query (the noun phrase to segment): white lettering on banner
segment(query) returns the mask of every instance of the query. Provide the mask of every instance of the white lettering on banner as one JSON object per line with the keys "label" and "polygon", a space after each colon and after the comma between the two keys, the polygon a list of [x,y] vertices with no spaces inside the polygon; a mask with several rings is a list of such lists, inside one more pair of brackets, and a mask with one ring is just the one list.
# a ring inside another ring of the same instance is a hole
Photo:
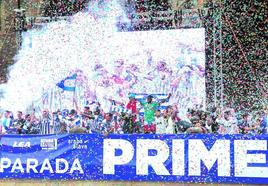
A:
{"label": "white lettering on banner", "polygon": [[[235,159],[234,163],[235,167],[235,176],[240,177],[251,177],[268,178],[268,174],[267,159],[268,159],[267,155],[267,140],[235,140],[234,144],[235,154]],[[248,163],[259,163],[266,164],[266,167],[259,167],[255,166],[250,167],[249,168]],[[266,154],[265,153],[261,154],[262,153],[256,154],[248,154],[249,149],[250,150],[257,150],[266,151]]]}
{"label": "white lettering on banner", "polygon": [[193,140],[189,140],[189,175],[194,176],[201,176],[201,162],[202,160],[206,167],[207,167],[209,171],[217,160],[218,168],[218,176],[230,176],[230,141],[228,140],[217,140],[211,149],[209,151],[207,148],[202,141],[202,140],[195,139]]}
{"label": "white lettering on banner", "polygon": [[174,139],[172,142],[172,173],[173,175],[182,176],[185,174],[185,160],[184,156],[185,152],[185,144],[184,140],[178,139],[180,140]]}
{"label": "white lettering on banner", "polygon": [[4,172],[5,167],[6,168],[9,168],[11,164],[11,160],[8,158],[1,158],[0,165],[0,172]]}
{"label": "white lettering on banner", "polygon": [[[44,161],[40,163],[41,167],[39,171],[37,170],[38,164],[39,163],[37,159],[31,158],[26,159],[26,164],[23,164],[20,158],[16,158],[13,164],[9,158],[4,157],[0,159],[0,172],[2,173],[6,171],[6,169],[12,168],[11,169],[10,173],[14,173],[18,170],[22,173],[30,173],[31,169],[34,173],[44,173],[42,172],[47,171],[50,173],[56,173],[63,174],[69,172],[71,174],[78,170],[79,174],[84,174],[84,170],[83,170],[79,159],[75,159],[71,165],[67,160],[63,159],[55,159],[55,168],[53,164],[53,168],[48,158],[44,159]],[[64,164],[64,167],[60,166]],[[70,169],[69,171],[69,167],[71,167]]]}
{"label": "white lettering on banner", "polygon": [[[115,174],[115,165],[121,165],[129,163],[132,159],[134,155],[134,149],[132,145],[129,141],[120,139],[105,139],[104,142],[103,147],[104,151],[103,152],[103,174]],[[122,152],[123,153],[119,156],[115,156],[115,151],[116,149],[120,149]]]}
{"label": "white lettering on banner", "polygon": [[[234,149],[231,153],[231,140],[223,139],[225,140],[216,140],[209,151],[201,139],[188,139],[188,152],[185,152],[185,140],[181,139],[172,139],[172,150],[170,154],[169,148],[165,141],[157,139],[137,139],[136,149],[136,175],[148,175],[149,173],[148,167],[151,166],[157,175],[168,175],[185,176],[185,161],[188,161],[188,176],[201,176],[201,163],[202,161],[208,170],[212,169],[213,165],[216,163],[218,177],[231,177],[231,166],[235,166],[235,176],[242,177],[253,177],[268,178],[267,154],[267,140],[234,140]],[[134,156],[134,147],[129,141],[121,139],[104,139],[103,158],[103,174],[115,174],[115,165],[125,165],[131,162]],[[172,162],[172,173],[168,171],[164,163],[171,155]],[[261,150],[266,152],[257,154],[248,154],[247,150]],[[115,149],[120,149],[123,153],[119,156],[115,156]],[[248,163],[262,163],[263,165],[259,167],[257,165],[248,167]],[[148,150],[155,150],[157,153],[153,156],[148,155]],[[231,154],[235,156],[234,161],[231,162]],[[185,153],[188,154],[188,159],[185,159]]]}
{"label": "white lettering on banner", "polygon": [[17,158],[14,163],[12,167],[11,172],[16,172],[14,171],[18,170],[22,173],[24,173],[24,170],[22,166],[21,159]]}
{"label": "white lettering on banner", "polygon": [[[163,141],[162,140],[144,139],[138,139],[137,142],[137,149],[136,157],[137,155],[136,166],[136,173],[139,175],[148,175],[148,167],[151,166],[154,170],[157,175],[170,175],[164,164],[164,162],[168,159],[169,155],[169,148],[167,144]],[[156,150],[157,154],[154,156],[149,156],[148,154],[148,150]]]}
{"label": "white lettering on banner", "polygon": [[20,141],[22,142],[14,141],[13,146],[14,147],[26,148],[30,148],[31,147],[31,143],[29,142],[28,142]]}
{"label": "white lettering on banner", "polygon": [[38,160],[37,159],[29,158],[28,160],[27,158],[26,167],[26,172],[29,173],[30,173],[30,169],[31,170],[35,173],[39,173],[38,172],[36,168],[38,165]]}
{"label": "white lettering on banner", "polygon": [[40,170],[40,173],[42,173],[46,170],[50,172],[50,173],[54,173],[50,163],[49,159],[45,159]]}
{"label": "white lettering on banner", "polygon": [[80,174],[84,174],[84,172],[80,163],[79,159],[75,159],[71,168],[70,173],[73,173],[75,171],[79,171]]}
{"label": "white lettering on banner", "polygon": [[[56,173],[63,173],[67,172],[68,168],[69,170],[69,165],[67,161],[68,160],[62,159],[56,159]],[[62,162],[64,166],[64,169],[60,169],[60,166]]]}

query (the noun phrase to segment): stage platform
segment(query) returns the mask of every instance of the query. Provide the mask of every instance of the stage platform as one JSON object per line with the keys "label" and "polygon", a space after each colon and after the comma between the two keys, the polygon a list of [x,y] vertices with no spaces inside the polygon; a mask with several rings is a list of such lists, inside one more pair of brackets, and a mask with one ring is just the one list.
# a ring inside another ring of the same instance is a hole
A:
{"label": "stage platform", "polygon": [[195,183],[197,184],[189,183],[166,183],[146,182],[122,182],[102,181],[103,182],[95,181],[57,181],[37,180],[1,180],[0,182],[0,186],[27,186],[31,185],[38,186],[198,186],[237,186],[241,186],[245,185],[246,186],[256,186],[258,185],[244,184],[205,184]]}

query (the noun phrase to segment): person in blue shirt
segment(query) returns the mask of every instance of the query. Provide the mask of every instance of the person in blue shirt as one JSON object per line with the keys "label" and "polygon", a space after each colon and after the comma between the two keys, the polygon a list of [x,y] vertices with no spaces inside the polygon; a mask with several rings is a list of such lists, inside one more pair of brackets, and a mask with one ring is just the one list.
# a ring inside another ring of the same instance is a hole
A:
{"label": "person in blue shirt", "polygon": [[102,123],[104,119],[103,115],[101,113],[100,108],[99,110],[98,106],[94,112],[94,118],[93,125],[91,127],[91,132],[94,133],[102,133],[101,128]]}
{"label": "person in blue shirt", "polygon": [[4,115],[3,116],[0,120],[0,133],[5,133],[3,134],[8,133],[9,133],[9,130],[12,125],[12,113],[9,111],[5,111]]}
{"label": "person in blue shirt", "polygon": [[268,111],[267,109],[265,113],[265,111],[263,112],[260,126],[261,130],[261,134],[267,134],[268,132]]}

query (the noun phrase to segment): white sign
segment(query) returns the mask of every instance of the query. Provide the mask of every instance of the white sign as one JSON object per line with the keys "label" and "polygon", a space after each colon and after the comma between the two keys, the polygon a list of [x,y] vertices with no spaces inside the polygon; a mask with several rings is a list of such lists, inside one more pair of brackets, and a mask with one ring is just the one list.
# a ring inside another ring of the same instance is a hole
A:
{"label": "white sign", "polygon": [[[267,164],[267,153],[259,153],[251,154],[247,152],[251,150],[267,151],[267,140],[234,140],[234,152],[231,152],[231,140],[223,139],[217,140],[209,150],[201,139],[188,139],[188,148],[185,148],[186,145],[185,140],[179,139],[172,139],[172,146],[171,150],[165,141],[157,139],[137,139],[136,144],[136,149],[129,141],[122,139],[104,139],[103,158],[103,174],[116,174],[115,166],[121,166],[126,165],[132,161],[135,154],[136,154],[136,175],[149,175],[149,166],[153,168],[154,172],[158,175],[168,175],[185,176],[185,160],[188,161],[188,176],[202,176],[201,161],[209,171],[216,162],[217,168],[217,175],[220,177],[231,177],[231,166],[235,167],[234,176],[237,177],[249,177],[268,178],[268,166],[249,166],[248,164],[252,163]],[[171,157],[172,163],[172,169],[170,172],[164,163]],[[154,156],[149,156],[149,150],[153,150],[157,152]],[[122,151],[121,155],[116,156],[116,149]],[[185,158],[185,149],[188,149],[188,156],[187,160]],[[234,162],[231,162],[231,153],[234,155]]]}

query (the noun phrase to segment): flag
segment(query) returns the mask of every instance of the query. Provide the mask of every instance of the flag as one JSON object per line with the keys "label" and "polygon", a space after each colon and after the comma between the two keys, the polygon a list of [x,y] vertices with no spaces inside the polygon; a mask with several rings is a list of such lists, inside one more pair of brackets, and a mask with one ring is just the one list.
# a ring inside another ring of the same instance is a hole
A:
{"label": "flag", "polygon": [[153,96],[153,98],[160,102],[161,101],[165,100],[167,98],[168,94],[152,94],[140,93],[134,94],[136,93],[130,93],[131,97],[134,97],[136,100],[141,101],[146,101],[146,100],[149,95]]}
{"label": "flag", "polygon": [[[167,98],[168,94],[164,94],[158,93],[160,94],[155,94],[139,93],[130,93],[130,96],[135,98],[137,101],[141,102],[146,101],[146,100],[149,95],[153,96],[153,97],[157,102],[161,102]],[[167,107],[167,103],[163,103],[163,105],[157,107],[157,109],[161,110],[165,110]],[[139,111],[140,116],[143,116],[144,114],[144,108],[142,107],[137,107],[137,108]]]}
{"label": "flag", "polygon": [[125,107],[126,106],[124,106],[120,104],[115,104],[117,103],[113,100],[111,103],[110,110],[110,112],[116,112],[120,113],[123,112],[127,112],[127,111]]}
{"label": "flag", "polygon": [[43,94],[42,99],[42,103],[44,104],[48,103],[48,96],[49,98],[48,92],[47,92]]}
{"label": "flag", "polygon": [[73,75],[68,77],[62,80],[58,83],[57,82],[57,86],[65,91],[73,91],[74,93],[76,86],[76,84],[75,86],[76,82],[77,74],[75,74]]}

